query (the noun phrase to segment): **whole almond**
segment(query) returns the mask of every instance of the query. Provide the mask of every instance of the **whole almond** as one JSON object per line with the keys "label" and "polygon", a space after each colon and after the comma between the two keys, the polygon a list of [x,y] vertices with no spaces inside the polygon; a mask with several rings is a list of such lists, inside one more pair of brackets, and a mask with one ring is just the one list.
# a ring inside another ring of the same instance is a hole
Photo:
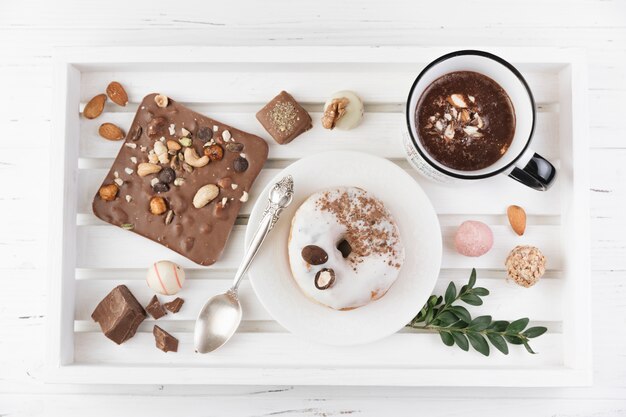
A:
{"label": "whole almond", "polygon": [[104,107],[107,97],[105,94],[99,94],[94,97],[88,102],[83,111],[83,116],[89,119],[93,119],[99,116],[103,111]]}
{"label": "whole almond", "polygon": [[106,93],[111,100],[117,104],[121,106],[125,106],[128,102],[128,96],[125,90],[121,84],[117,81],[113,81],[108,85],[106,89]]}
{"label": "whole almond", "polygon": [[510,205],[507,210],[507,215],[511,226],[515,233],[520,236],[524,234],[526,226],[526,214],[523,208],[519,206],[515,205]]}
{"label": "whole almond", "polygon": [[99,132],[100,136],[108,140],[116,141],[123,139],[125,135],[121,128],[111,123],[103,123],[99,128]]}

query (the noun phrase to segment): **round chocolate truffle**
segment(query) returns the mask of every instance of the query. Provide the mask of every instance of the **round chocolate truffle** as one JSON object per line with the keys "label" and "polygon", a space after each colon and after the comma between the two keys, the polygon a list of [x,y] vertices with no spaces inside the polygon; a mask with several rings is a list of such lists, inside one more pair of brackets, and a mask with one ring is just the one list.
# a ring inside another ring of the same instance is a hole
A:
{"label": "round chocolate truffle", "polygon": [[527,288],[532,286],[538,282],[545,272],[546,258],[538,248],[528,245],[516,246],[509,254],[505,262],[507,270],[508,276],[519,285]]}
{"label": "round chocolate truffle", "polygon": [[182,287],[185,281],[185,273],[182,267],[173,262],[164,260],[155,263],[148,268],[146,279],[148,286],[154,291],[160,294],[167,295],[176,294]]}

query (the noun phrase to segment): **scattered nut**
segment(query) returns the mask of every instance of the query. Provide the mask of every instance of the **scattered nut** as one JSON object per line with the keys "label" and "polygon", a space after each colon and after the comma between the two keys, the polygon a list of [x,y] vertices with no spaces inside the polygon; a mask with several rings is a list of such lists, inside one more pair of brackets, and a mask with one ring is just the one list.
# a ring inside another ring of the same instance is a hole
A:
{"label": "scattered nut", "polygon": [[150,205],[150,212],[155,215],[160,215],[166,212],[167,210],[167,205],[165,201],[162,197],[156,197],[156,196],[151,198],[149,205]]}
{"label": "scattered nut", "polygon": [[184,154],[184,158],[187,164],[191,165],[193,167],[198,168],[206,166],[210,161],[209,157],[205,155],[201,157],[199,157],[194,149],[189,147],[185,149]]}
{"label": "scattered nut", "polygon": [[185,171],[189,173],[192,173],[194,170],[194,168],[187,163],[185,162],[183,162],[182,166]]}
{"label": "scattered nut", "polygon": [[468,110],[467,109],[463,109],[460,114],[460,118],[462,122],[466,123],[470,121],[470,114]]}
{"label": "scattered nut", "polygon": [[199,188],[195,195],[193,199],[193,204],[195,208],[201,208],[205,206],[217,197],[219,193],[219,189],[216,185],[212,184],[208,184]]}
{"label": "scattered nut", "polygon": [[127,167],[124,169],[126,174],[128,175],[132,175],[134,171],[133,169]]}
{"label": "scattered nut", "polygon": [[183,126],[181,129],[182,136],[185,137],[190,136],[191,134],[191,132],[185,128]]}
{"label": "scattered nut", "polygon": [[121,224],[120,227],[125,230],[133,230],[134,228],[134,224],[130,223],[123,223],[125,224]]}
{"label": "scattered nut", "polygon": [[175,135],[175,124],[171,123],[173,124],[170,124],[168,130],[170,135],[173,136]]}
{"label": "scattered nut", "polygon": [[167,107],[169,101],[167,96],[160,94],[159,94],[154,97],[155,103],[156,103],[158,107],[163,108]]}
{"label": "scattered nut", "polygon": [[137,168],[137,172],[140,177],[144,177],[150,174],[157,173],[163,168],[159,165],[151,163],[140,163]]}
{"label": "scattered nut", "polygon": [[111,123],[103,123],[99,128],[99,132],[100,136],[108,140],[116,141],[123,139],[125,135],[121,128]]}
{"label": "scattered nut", "polygon": [[231,187],[234,191],[235,190],[238,188],[238,184],[232,184]]}
{"label": "scattered nut", "polygon": [[159,162],[159,160],[156,154],[155,152],[154,154],[154,150],[151,150],[148,155],[148,159],[150,163],[154,164],[158,164]]}
{"label": "scattered nut", "polygon": [[120,178],[116,178],[115,177],[114,182],[118,187],[121,187],[124,183],[124,181]]}
{"label": "scattered nut", "polygon": [[232,179],[229,177],[224,177],[217,180],[217,184],[220,188],[225,189],[231,186],[232,184]]}
{"label": "scattered nut", "polygon": [[166,143],[168,150],[173,151],[177,151],[181,149],[182,148],[180,144],[177,142],[173,140],[168,140]]}
{"label": "scattered nut", "polygon": [[230,141],[232,137],[231,133],[227,130],[224,130],[221,135],[223,140],[226,142]]}
{"label": "scattered nut", "polygon": [[132,156],[130,159],[132,163],[137,164],[138,161],[136,157]]}
{"label": "scattered nut", "polygon": [[106,201],[113,201],[116,197],[119,189],[117,185],[115,184],[111,184],[100,187],[98,194],[99,193],[100,198]]}
{"label": "scattered nut", "polygon": [[517,235],[521,236],[524,234],[526,226],[526,214],[523,208],[519,206],[515,205],[510,205],[507,210],[507,214],[509,222],[512,228]]}
{"label": "scattered nut", "polygon": [[153,185],[153,190],[158,193],[166,192],[169,191],[169,185],[161,182],[158,182]]}
{"label": "scattered nut", "polygon": [[173,183],[176,186],[180,186],[185,182],[184,178],[180,177],[179,177],[175,179]]}
{"label": "scattered nut", "polygon": [[154,147],[154,151],[157,156],[160,163],[168,163],[169,161],[168,149],[167,148],[162,142],[155,142]]}
{"label": "scattered nut", "polygon": [[107,97],[105,94],[99,94],[92,98],[86,105],[83,111],[83,116],[89,119],[93,119],[99,116],[103,111],[104,107]]}
{"label": "scattered nut", "polygon": [[470,95],[468,97],[471,102],[474,103],[475,103],[475,97]]}
{"label": "scattered nut", "polygon": [[125,195],[125,199],[129,204],[132,200],[132,196],[130,195]]}
{"label": "scattered nut", "polygon": [[156,177],[155,177],[151,179],[150,183],[151,187],[154,187],[158,182],[159,184],[159,179]]}
{"label": "scattered nut", "polygon": [[128,96],[126,92],[120,83],[116,81],[113,81],[107,86],[106,91],[107,96],[115,103],[121,106],[125,106],[128,102]]}
{"label": "scattered nut", "polygon": [[462,94],[453,94],[447,98],[447,101],[452,105],[458,108],[466,108],[468,107],[466,102]]}
{"label": "scattered nut", "polygon": [[206,148],[204,148],[204,155],[210,157],[208,158],[212,161],[218,161],[222,159],[223,157],[224,152],[222,147],[221,146],[216,144],[217,145],[212,145]]}
{"label": "scattered nut", "polygon": [[132,149],[136,149],[137,145],[134,143],[128,143],[128,142],[123,145],[125,146]]}
{"label": "scattered nut", "polygon": [[248,193],[245,191],[243,191],[243,193],[239,200],[241,202],[247,202],[249,197]]}

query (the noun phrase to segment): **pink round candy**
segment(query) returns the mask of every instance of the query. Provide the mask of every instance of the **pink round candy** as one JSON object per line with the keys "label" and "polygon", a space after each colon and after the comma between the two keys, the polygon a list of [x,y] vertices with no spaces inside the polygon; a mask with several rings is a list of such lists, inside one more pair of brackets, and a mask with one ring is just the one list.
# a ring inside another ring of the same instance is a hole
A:
{"label": "pink round candy", "polygon": [[479,221],[465,221],[458,228],[454,239],[456,250],[464,256],[475,257],[481,256],[487,253],[493,246],[493,234],[489,226]]}

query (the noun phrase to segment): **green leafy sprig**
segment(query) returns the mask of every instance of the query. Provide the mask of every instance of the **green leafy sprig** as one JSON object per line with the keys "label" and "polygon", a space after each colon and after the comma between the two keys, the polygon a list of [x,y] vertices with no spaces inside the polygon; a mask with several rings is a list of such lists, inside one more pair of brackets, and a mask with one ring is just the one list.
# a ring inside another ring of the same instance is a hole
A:
{"label": "green leafy sprig", "polygon": [[449,283],[444,296],[431,295],[422,309],[407,326],[412,328],[435,332],[439,333],[444,344],[451,347],[455,344],[463,350],[468,352],[470,344],[477,351],[486,356],[490,354],[489,343],[505,355],[509,353],[508,344],[523,345],[529,353],[535,354],[529,344],[529,339],[535,338],[545,333],[548,328],[539,326],[527,328],[529,322],[529,318],[522,318],[511,322],[502,320],[494,321],[491,316],[480,316],[473,319],[466,307],[454,304],[460,301],[473,306],[483,305],[482,297],[489,295],[489,291],[482,287],[474,287],[476,282],[476,270],[472,269],[468,284],[464,285],[458,292],[454,282]]}

